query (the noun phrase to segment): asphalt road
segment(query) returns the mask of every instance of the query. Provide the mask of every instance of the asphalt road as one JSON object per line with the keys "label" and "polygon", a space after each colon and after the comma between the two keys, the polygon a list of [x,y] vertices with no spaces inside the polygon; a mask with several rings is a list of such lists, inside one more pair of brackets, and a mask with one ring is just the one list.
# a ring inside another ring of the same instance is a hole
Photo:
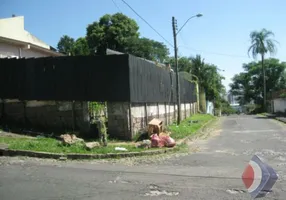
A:
{"label": "asphalt road", "polygon": [[198,152],[165,160],[164,162],[129,166],[123,163],[79,162],[42,161],[31,159],[8,158],[0,157],[0,199],[4,200],[73,199],[87,200],[96,199],[122,199],[126,200],[141,199],[203,199],[212,200],[251,199],[246,191],[240,177],[246,165],[254,154],[261,156],[279,173],[279,179],[272,189],[274,190],[263,199],[286,199],[286,126],[273,120],[259,118],[255,116],[232,116],[223,119],[221,129],[212,133],[212,137],[206,140],[200,140],[190,143],[193,150],[197,148]]}

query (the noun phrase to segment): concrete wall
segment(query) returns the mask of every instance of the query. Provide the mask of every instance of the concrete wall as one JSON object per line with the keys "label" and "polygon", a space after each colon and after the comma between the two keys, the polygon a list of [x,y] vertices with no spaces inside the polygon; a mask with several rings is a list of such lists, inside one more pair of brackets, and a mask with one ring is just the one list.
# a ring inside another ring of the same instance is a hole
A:
{"label": "concrete wall", "polygon": [[274,99],[273,102],[273,109],[274,113],[279,112],[285,112],[286,108],[286,98],[276,98],[278,99]]}
{"label": "concrete wall", "polygon": [[72,102],[40,101],[27,101],[26,103],[18,100],[6,100],[1,102],[0,115],[2,118],[2,123],[14,126],[32,128],[35,130],[52,131],[58,132],[65,131],[72,131],[74,126],[75,130],[80,130],[83,132],[88,132],[90,123],[89,122],[89,115],[87,102],[74,102],[74,113],[73,110]]}
{"label": "concrete wall", "polygon": [[[19,46],[2,42],[0,42],[0,58],[11,57],[17,57],[15,58],[23,57],[27,58],[34,57],[43,57],[50,56],[52,55],[44,52],[37,51],[33,49],[26,49],[22,48]],[[21,50],[21,56],[20,53],[20,48]]]}
{"label": "concrete wall", "polygon": [[[73,110],[73,106],[71,102],[41,101],[27,101],[25,102],[17,100],[7,100],[0,102],[0,117],[2,125],[7,124],[10,126],[14,126],[30,128],[41,131],[58,132],[70,131],[74,129],[86,133],[90,132],[91,130],[90,120],[87,102],[74,102],[74,113]],[[146,130],[148,122],[155,118],[160,118],[164,123],[165,126],[177,121],[177,106],[174,104],[138,104],[126,102],[107,102],[108,122],[108,132],[110,136],[122,139],[130,140],[139,132]],[[182,120],[197,112],[197,103],[181,103],[181,118]]]}
{"label": "concrete wall", "polygon": [[209,114],[214,115],[214,106],[213,102],[207,101],[206,104],[206,113]]}
{"label": "concrete wall", "polygon": [[[158,118],[164,122],[164,125],[168,125],[176,121],[177,117],[177,106],[174,104],[155,104],[133,103],[131,104],[127,102],[121,103],[108,102],[108,128],[110,136],[115,136],[121,138],[127,139],[131,139],[138,133],[146,129],[148,122],[154,118]],[[192,114],[196,113],[197,109],[196,103],[190,104],[192,103],[181,103],[181,118],[182,120],[188,117]]]}
{"label": "concrete wall", "polygon": [[[16,17],[15,17],[0,19],[0,37],[3,37],[11,39],[29,43],[44,48],[48,49],[50,48],[49,45],[40,40],[24,29],[24,17],[22,16],[18,16]],[[40,27],[43,24],[39,24]]]}

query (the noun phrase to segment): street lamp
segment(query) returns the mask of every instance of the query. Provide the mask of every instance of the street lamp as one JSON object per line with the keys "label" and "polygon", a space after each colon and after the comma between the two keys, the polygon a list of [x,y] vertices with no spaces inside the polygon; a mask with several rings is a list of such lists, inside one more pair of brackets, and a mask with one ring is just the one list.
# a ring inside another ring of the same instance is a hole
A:
{"label": "street lamp", "polygon": [[179,125],[181,120],[181,110],[180,95],[179,78],[178,66],[177,45],[177,36],[178,34],[182,29],[188,22],[191,19],[197,17],[201,17],[202,15],[203,14],[198,14],[189,18],[177,32],[176,31],[176,22],[175,17],[172,17],[173,36],[174,38],[174,52],[175,60],[176,78],[176,87],[177,105],[177,110],[178,108],[177,117],[177,125]]}

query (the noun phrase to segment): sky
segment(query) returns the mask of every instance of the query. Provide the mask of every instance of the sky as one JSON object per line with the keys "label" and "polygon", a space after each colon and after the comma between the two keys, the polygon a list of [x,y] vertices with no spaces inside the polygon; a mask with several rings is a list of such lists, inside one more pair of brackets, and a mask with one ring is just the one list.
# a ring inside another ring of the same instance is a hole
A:
{"label": "sky", "polygon": [[[228,85],[234,75],[243,71],[242,64],[247,63],[254,60],[247,55],[247,53],[250,42],[249,35],[251,31],[258,30],[265,28],[275,33],[275,39],[279,42],[277,54],[274,57],[286,62],[286,28],[285,24],[286,18],[286,0],[281,0],[181,0],[124,0],[147,21],[168,41],[173,45],[172,25],[171,23],[173,15],[177,20],[179,29],[188,18],[199,13],[204,15],[199,18],[194,18],[190,20],[182,30],[177,37],[179,56],[192,56],[199,54],[204,58],[206,62],[214,64],[224,71],[221,72],[226,78],[223,83],[229,89]],[[25,29],[51,46],[56,47],[59,40],[62,35],[68,35],[74,38],[85,36],[87,25],[95,21],[105,14],[112,14],[121,12],[133,19],[138,23],[139,27],[140,36],[147,37],[164,43],[169,47],[171,55],[173,54],[173,48],[169,45],[127,6],[120,0],[45,0],[0,0],[0,18],[12,17],[12,14],[25,17]]]}

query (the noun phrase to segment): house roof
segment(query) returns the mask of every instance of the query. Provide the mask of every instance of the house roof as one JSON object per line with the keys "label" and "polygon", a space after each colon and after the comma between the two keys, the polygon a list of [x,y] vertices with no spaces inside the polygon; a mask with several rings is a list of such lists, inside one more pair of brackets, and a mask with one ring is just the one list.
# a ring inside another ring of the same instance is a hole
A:
{"label": "house roof", "polygon": [[25,30],[24,25],[24,17],[22,16],[18,16],[16,17],[6,18],[0,19],[0,39],[3,41],[19,45],[23,45],[27,47],[28,46],[38,50],[55,56],[59,56],[64,55],[55,51],[55,49],[38,38],[29,32]]}
{"label": "house roof", "polygon": [[9,39],[11,38],[1,37],[0,35],[0,41],[6,42],[7,43],[16,45],[21,46],[24,48],[37,50],[43,52],[44,52],[52,56],[64,56],[64,54],[57,52],[50,47],[48,50],[48,48],[44,48],[40,46],[35,45],[30,43],[17,40]]}

